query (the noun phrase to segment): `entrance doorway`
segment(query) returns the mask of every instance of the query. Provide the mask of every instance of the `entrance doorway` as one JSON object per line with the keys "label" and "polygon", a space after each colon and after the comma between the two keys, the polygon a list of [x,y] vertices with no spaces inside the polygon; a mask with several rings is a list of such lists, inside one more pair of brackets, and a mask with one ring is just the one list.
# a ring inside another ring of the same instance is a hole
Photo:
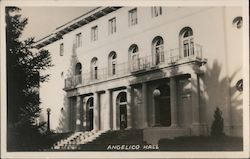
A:
{"label": "entrance doorway", "polygon": [[118,109],[119,113],[119,117],[120,129],[122,130],[127,128],[127,99],[126,92],[121,92],[117,97]]}
{"label": "entrance doorway", "polygon": [[88,99],[87,104],[87,111],[88,109],[87,114],[87,131],[89,131],[93,130],[93,126],[94,122],[93,124],[94,119],[93,121],[94,114],[93,107],[94,109],[93,97],[92,97]]}
{"label": "entrance doorway", "polygon": [[171,109],[170,104],[171,106],[170,99],[170,87],[167,85],[161,85],[155,89],[155,92],[159,92],[154,96],[155,110],[155,126],[160,126],[167,127],[171,125]]}

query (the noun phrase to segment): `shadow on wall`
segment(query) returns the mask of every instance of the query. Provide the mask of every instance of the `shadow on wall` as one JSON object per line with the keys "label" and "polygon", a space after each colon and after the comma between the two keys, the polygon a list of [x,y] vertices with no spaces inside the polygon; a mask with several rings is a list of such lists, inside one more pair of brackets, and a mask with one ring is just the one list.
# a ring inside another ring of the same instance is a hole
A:
{"label": "shadow on wall", "polygon": [[238,91],[235,87],[231,82],[235,79],[235,76],[239,73],[239,69],[237,70],[229,77],[226,76],[222,77],[222,66],[217,62],[219,61],[214,61],[211,68],[207,65],[203,76],[200,77],[200,87],[201,89],[200,94],[201,98],[200,105],[200,111],[201,121],[208,123],[209,133],[210,135],[211,126],[214,119],[213,115],[217,106],[222,111],[222,115],[224,119],[224,132],[231,135],[236,136],[242,136],[242,124],[243,124],[242,120],[243,116],[242,111],[242,103],[243,105],[242,97],[242,93]]}
{"label": "shadow on wall", "polygon": [[[71,130],[72,122],[76,120],[76,115],[72,116],[70,116],[70,113],[74,113],[72,112],[77,108],[73,107],[71,109],[71,106],[70,101],[69,101],[67,96],[67,92],[64,92],[64,96],[63,98],[64,102],[63,103],[63,107],[61,108],[61,112],[59,120],[59,126],[57,127],[57,131],[60,132],[70,132]],[[66,79],[68,78],[74,77],[75,73],[76,64],[81,62],[78,59],[76,52],[76,48],[75,44],[73,44],[72,49],[72,54],[69,69],[68,68],[65,80]],[[72,82],[75,79],[73,78]],[[62,91],[64,91],[63,89]]]}

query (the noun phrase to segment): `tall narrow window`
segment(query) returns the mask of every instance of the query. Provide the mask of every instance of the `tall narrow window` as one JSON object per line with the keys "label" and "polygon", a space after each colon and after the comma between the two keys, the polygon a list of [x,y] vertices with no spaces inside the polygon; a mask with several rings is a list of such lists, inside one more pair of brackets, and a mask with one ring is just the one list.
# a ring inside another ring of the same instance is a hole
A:
{"label": "tall narrow window", "polygon": [[79,33],[77,34],[76,35],[76,46],[77,48],[82,46],[82,35],[83,34]]}
{"label": "tall narrow window", "polygon": [[109,34],[114,34],[116,31],[116,18],[113,18],[109,20]]}
{"label": "tall narrow window", "polygon": [[82,67],[81,63],[77,63],[75,66],[75,81],[74,79],[75,83],[76,84],[81,84],[82,82]]}
{"label": "tall narrow window", "polygon": [[163,38],[159,36],[158,36],[154,38],[152,42],[152,49],[154,64],[157,65],[163,62],[164,62],[164,45]]}
{"label": "tall narrow window", "polygon": [[137,20],[137,8],[135,8],[129,11],[129,16],[128,14],[129,18],[129,26],[131,26],[136,25],[138,21]]}
{"label": "tall narrow window", "polygon": [[64,44],[62,42],[60,45],[60,56],[63,56],[64,52]]}
{"label": "tall narrow window", "polygon": [[193,36],[193,32],[191,28],[190,27],[187,27],[183,28],[180,32],[180,43],[183,56],[186,57],[194,55],[194,47]]}
{"label": "tall narrow window", "polygon": [[158,7],[155,6],[151,8],[152,16],[152,17],[156,17],[160,15],[162,15],[162,7],[156,6]]}
{"label": "tall narrow window", "polygon": [[95,26],[91,28],[91,40],[94,41],[98,40],[98,26]]}
{"label": "tall narrow window", "polygon": [[130,57],[129,61],[130,59],[131,70],[134,71],[139,70],[140,63],[139,58],[139,53],[138,53],[139,51],[138,46],[135,44],[134,44],[130,46],[129,49],[129,57],[130,55],[129,59]]}
{"label": "tall narrow window", "polygon": [[115,52],[113,51],[112,51],[109,56],[109,74],[111,75],[115,75],[117,73],[116,71],[117,67],[116,69],[117,65],[117,56]]}
{"label": "tall narrow window", "polygon": [[95,56],[91,61],[91,76],[93,80],[97,80],[98,78],[98,60]]}

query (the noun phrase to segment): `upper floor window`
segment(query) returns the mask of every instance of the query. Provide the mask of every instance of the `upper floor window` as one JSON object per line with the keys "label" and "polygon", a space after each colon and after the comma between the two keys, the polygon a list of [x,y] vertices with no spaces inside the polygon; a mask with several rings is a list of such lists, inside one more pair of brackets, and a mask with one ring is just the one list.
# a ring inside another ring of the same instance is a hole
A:
{"label": "upper floor window", "polygon": [[129,49],[129,58],[131,69],[134,71],[138,70],[140,65],[139,57],[139,53],[138,53],[139,51],[138,46],[135,44],[134,44],[130,46]]}
{"label": "upper floor window", "polygon": [[116,71],[117,67],[116,69],[117,65],[117,56],[116,52],[112,51],[109,55],[109,71],[110,75],[115,75],[116,73]]}
{"label": "upper floor window", "polygon": [[191,28],[189,27],[184,27],[180,32],[180,46],[184,57],[186,57],[194,55],[194,47],[193,36],[193,32]]}
{"label": "upper floor window", "polygon": [[82,67],[81,63],[77,63],[75,66],[75,75],[81,75],[82,73]]}
{"label": "upper floor window", "polygon": [[93,80],[99,79],[98,78],[98,62],[97,64],[98,60],[95,56],[91,61],[91,75]]}
{"label": "upper floor window", "polygon": [[242,26],[243,22],[243,18],[241,16],[237,16],[239,17],[234,18],[233,23],[234,26],[238,28],[236,29],[240,29]]}
{"label": "upper floor window", "polygon": [[79,33],[77,34],[76,35],[76,47],[78,47],[82,46],[82,35],[83,34]]}
{"label": "upper floor window", "polygon": [[158,36],[154,38],[152,42],[152,48],[153,54],[154,64],[157,65],[163,62],[164,62],[164,42],[162,37]]}
{"label": "upper floor window", "polygon": [[62,42],[60,45],[60,56],[63,56],[64,52],[64,44]]}
{"label": "upper floor window", "polygon": [[91,28],[91,40],[94,41],[98,40],[98,26],[95,26]]}
{"label": "upper floor window", "polygon": [[137,24],[137,8],[135,8],[129,11],[129,26],[132,26]]}
{"label": "upper floor window", "polygon": [[162,7],[158,6],[156,6],[158,7],[155,6],[151,7],[151,9],[152,17],[156,17],[160,15],[162,15]]}
{"label": "upper floor window", "polygon": [[116,32],[116,18],[113,18],[109,20],[109,25],[108,23],[109,27],[109,34],[112,34]]}

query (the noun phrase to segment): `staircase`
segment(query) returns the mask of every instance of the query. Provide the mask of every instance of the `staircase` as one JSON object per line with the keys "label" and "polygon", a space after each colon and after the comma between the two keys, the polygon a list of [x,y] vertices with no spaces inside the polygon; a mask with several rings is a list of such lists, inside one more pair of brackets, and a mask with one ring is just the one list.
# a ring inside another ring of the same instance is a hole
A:
{"label": "staircase", "polygon": [[107,149],[109,145],[143,145],[147,144],[143,141],[143,134],[141,129],[132,129],[130,130],[122,130],[108,131],[103,133],[98,137],[94,140],[85,144],[81,144],[78,146],[78,150],[82,150],[87,151],[91,150],[92,151],[111,151]]}
{"label": "staircase", "polygon": [[86,144],[94,140],[98,137],[103,133],[107,131],[103,131],[91,130],[93,131],[85,132],[77,132],[73,134],[67,138],[66,139],[62,139],[55,144],[53,145],[51,149],[56,150],[76,150],[78,147],[78,145],[85,144]]}

